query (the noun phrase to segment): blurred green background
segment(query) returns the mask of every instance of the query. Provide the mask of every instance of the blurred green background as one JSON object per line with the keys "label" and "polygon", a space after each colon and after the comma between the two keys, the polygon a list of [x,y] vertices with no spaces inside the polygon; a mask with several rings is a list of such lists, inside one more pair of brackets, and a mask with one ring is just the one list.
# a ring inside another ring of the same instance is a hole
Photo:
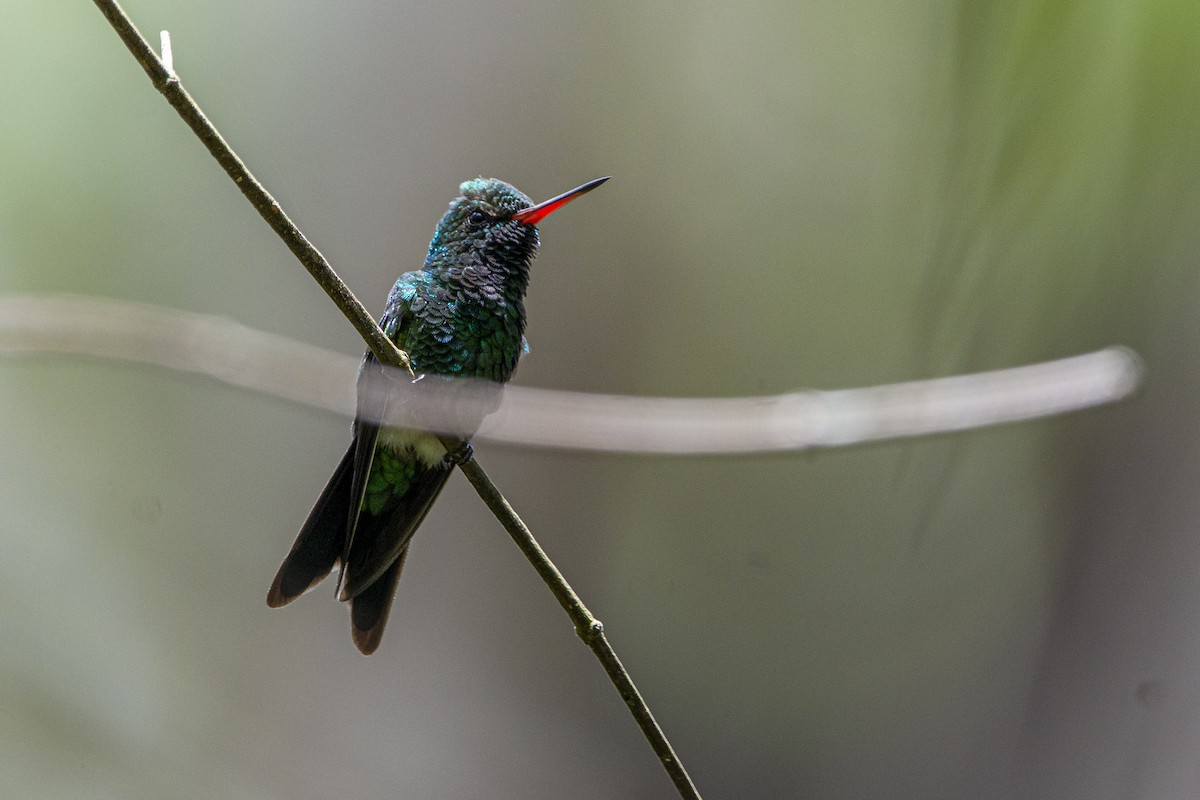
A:
{"label": "blurred green background", "polygon": [[[545,225],[529,299],[531,350],[516,378],[528,386],[642,394],[724,396],[862,385],[1004,367],[1120,343],[1138,348],[1150,370],[1144,393],[1118,408],[975,433],[802,456],[683,459],[565,454],[481,446],[477,455],[596,613],[708,798],[1175,798],[1200,792],[1200,430],[1195,421],[1200,323],[1200,6],[1182,2],[839,3],[255,2],[127,0],[126,8],[147,35],[169,28],[182,81],[374,314],[398,272],[418,267],[434,225],[463,178],[501,176],[539,200],[601,174],[615,179]],[[188,376],[112,363],[49,357],[0,362],[0,794],[24,798],[659,798],[673,791],[620,701],[547,592],[461,477],[454,478],[417,538],[383,647],[368,660],[351,647],[345,613],[326,586],[281,612],[263,603],[274,570],[349,438],[347,421]],[[0,293],[74,291],[207,312],[353,355],[362,343],[159,96],[91,2],[13,3],[0,30]]]}

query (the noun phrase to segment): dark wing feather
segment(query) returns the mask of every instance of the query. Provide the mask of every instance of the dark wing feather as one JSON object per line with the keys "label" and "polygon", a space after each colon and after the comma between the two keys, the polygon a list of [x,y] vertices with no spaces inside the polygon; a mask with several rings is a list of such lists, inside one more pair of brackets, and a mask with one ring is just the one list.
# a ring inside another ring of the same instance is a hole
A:
{"label": "dark wing feather", "polygon": [[423,520],[448,479],[451,469],[439,467],[427,468],[414,477],[412,484],[394,509],[384,516],[360,515],[361,534],[343,562],[342,581],[339,599],[348,600],[370,589],[406,549],[410,539]]}
{"label": "dark wing feather", "polygon": [[308,515],[289,553],[283,561],[269,591],[267,601],[270,607],[280,607],[290,602],[326,577],[343,554],[347,516],[350,506],[351,480],[355,443],[352,443]]}
{"label": "dark wing feather", "polygon": [[[386,410],[387,400],[373,400],[368,404],[363,397],[379,398],[381,394],[375,391],[363,392],[363,388],[369,386],[373,389],[379,385],[375,382],[382,379],[381,364],[369,353],[364,357],[359,376],[359,411],[354,423],[354,437],[351,481],[348,497],[350,502],[347,507],[346,532],[340,557],[343,565],[347,564],[354,541],[357,535],[362,503],[364,498],[378,439],[380,427],[375,421],[382,418]],[[341,584],[345,580],[346,570],[343,569],[339,582],[339,597],[343,591]]]}

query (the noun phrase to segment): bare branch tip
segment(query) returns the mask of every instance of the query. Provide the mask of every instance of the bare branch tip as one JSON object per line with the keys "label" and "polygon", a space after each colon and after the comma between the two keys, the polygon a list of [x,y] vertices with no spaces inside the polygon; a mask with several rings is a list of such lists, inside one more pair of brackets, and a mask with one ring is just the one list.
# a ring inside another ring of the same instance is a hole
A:
{"label": "bare branch tip", "polygon": [[173,53],[169,31],[163,29],[160,33],[160,42],[161,60],[164,67],[172,78],[177,78],[173,64]]}

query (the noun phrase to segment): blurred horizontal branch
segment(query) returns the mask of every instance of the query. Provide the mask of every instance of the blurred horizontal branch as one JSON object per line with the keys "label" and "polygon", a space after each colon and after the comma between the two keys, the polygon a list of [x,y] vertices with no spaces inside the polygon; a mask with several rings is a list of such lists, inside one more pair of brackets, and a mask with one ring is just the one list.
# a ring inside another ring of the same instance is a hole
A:
{"label": "blurred horizontal branch", "polygon": [[[476,438],[517,445],[627,453],[706,454],[795,451],[958,431],[1070,412],[1120,400],[1135,391],[1141,381],[1141,360],[1128,348],[1114,347],[1087,354],[999,371],[863,388],[828,391],[806,390],[770,396],[734,398],[656,398],[567,392],[506,386],[497,404],[498,385],[469,380],[412,382],[406,370],[392,370],[394,381],[376,391],[400,393],[402,402],[390,404],[386,422],[448,433],[469,429],[486,413]],[[248,327],[225,318],[109,299],[68,295],[0,295],[0,355],[67,354],[118,359],[205,375],[223,382],[350,417],[356,413],[355,382],[359,359]]]}

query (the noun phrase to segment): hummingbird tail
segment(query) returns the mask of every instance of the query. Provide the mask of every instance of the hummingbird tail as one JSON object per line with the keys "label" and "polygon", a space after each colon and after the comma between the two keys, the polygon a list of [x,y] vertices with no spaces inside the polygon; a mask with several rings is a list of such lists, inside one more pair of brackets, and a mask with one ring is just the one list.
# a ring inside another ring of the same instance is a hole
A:
{"label": "hummingbird tail", "polygon": [[408,550],[407,545],[388,569],[370,586],[349,601],[352,626],[352,639],[355,645],[363,655],[371,655],[380,643],[390,612],[401,572]]}
{"label": "hummingbird tail", "polygon": [[291,550],[282,563],[268,593],[267,604],[274,609],[289,603],[323,580],[333,569],[342,553],[349,511],[354,449],[353,444],[344,456],[310,512]]}
{"label": "hummingbird tail", "polygon": [[[409,481],[401,486],[390,507],[378,514],[361,507],[356,514],[350,514],[357,497],[365,491],[365,479],[356,477],[363,450],[356,436],[310,512],[292,548],[281,565],[267,596],[268,606],[284,606],[323,580],[338,564],[342,565],[338,598],[350,604],[353,642],[362,653],[369,656],[380,644],[412,534],[418,528],[452,472],[448,464],[426,465],[416,461]],[[374,467],[368,459],[362,469],[368,472]]]}
{"label": "hummingbird tail", "polygon": [[418,469],[394,507],[378,517],[364,510],[358,517],[355,538],[344,559],[339,600],[347,601],[366,591],[378,581],[406,549],[412,536],[423,521],[435,500],[446,483],[451,471],[448,464]]}

